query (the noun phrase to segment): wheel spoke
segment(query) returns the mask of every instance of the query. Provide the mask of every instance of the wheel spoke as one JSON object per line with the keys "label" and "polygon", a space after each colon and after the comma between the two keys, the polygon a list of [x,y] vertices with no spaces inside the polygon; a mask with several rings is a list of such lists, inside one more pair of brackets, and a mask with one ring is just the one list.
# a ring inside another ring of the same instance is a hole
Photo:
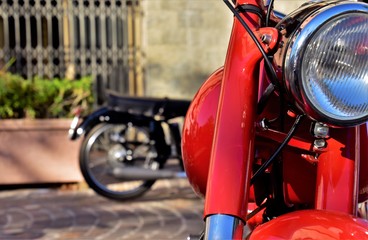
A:
{"label": "wheel spoke", "polygon": [[114,167],[140,167],[145,168],[158,169],[159,165],[154,161],[157,156],[157,152],[150,142],[149,132],[146,127],[137,127],[133,125],[123,125],[101,124],[90,132],[83,143],[82,147],[80,163],[82,172],[89,186],[103,196],[115,199],[126,199],[139,196],[149,189],[155,180],[145,181],[122,181],[111,174]]}

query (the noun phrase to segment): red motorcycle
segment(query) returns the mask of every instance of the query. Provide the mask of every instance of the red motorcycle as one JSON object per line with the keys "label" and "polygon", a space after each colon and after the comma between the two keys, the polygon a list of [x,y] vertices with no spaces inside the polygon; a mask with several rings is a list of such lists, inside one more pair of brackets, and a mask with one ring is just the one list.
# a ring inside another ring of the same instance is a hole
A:
{"label": "red motorcycle", "polygon": [[290,14],[285,16],[273,10],[273,0],[266,3],[262,0],[223,0],[234,15],[234,22],[224,67],[213,73],[198,91],[187,113],[183,131],[182,148],[185,169],[189,180],[195,192],[205,198],[204,216],[205,229],[199,238],[213,239],[368,239],[367,203],[368,197],[368,97],[368,4],[357,1],[313,1],[306,3]]}

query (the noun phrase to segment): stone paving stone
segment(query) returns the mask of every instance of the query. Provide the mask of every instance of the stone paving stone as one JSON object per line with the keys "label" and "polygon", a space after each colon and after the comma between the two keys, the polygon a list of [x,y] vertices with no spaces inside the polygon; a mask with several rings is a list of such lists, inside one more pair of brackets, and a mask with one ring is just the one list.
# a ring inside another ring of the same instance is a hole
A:
{"label": "stone paving stone", "polygon": [[97,195],[90,189],[73,190],[39,189],[25,189],[0,191],[0,239],[48,239],[132,239],[185,239],[190,233],[197,234],[203,229],[202,213],[203,209],[203,201],[195,196],[185,178],[176,180],[166,180],[158,181],[150,191],[143,196],[134,200],[121,202],[110,200]]}

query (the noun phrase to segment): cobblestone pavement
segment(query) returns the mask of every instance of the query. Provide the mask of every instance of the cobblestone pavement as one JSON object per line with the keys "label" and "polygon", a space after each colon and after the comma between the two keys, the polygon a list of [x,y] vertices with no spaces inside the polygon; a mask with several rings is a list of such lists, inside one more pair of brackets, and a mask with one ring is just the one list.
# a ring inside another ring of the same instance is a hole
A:
{"label": "cobblestone pavement", "polygon": [[29,189],[0,191],[0,239],[133,239],[185,239],[191,233],[198,234],[203,226],[202,218],[203,201],[195,196],[185,179],[179,180],[163,180],[155,184],[153,189],[143,196],[133,201],[117,202],[96,195],[92,190],[85,188],[81,190],[37,189]]}

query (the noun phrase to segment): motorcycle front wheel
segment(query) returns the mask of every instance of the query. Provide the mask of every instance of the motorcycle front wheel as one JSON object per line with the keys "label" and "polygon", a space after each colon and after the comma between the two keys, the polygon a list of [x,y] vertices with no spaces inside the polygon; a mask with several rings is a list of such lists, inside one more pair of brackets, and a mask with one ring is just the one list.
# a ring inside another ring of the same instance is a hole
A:
{"label": "motorcycle front wheel", "polygon": [[160,164],[155,160],[157,157],[157,152],[150,138],[148,128],[139,126],[130,123],[128,124],[99,124],[91,130],[82,142],[79,161],[82,174],[89,187],[99,194],[110,199],[119,200],[125,200],[139,197],[151,188],[156,180],[123,180],[114,176],[113,171],[114,168],[124,168],[135,167],[157,170],[161,168]]}

